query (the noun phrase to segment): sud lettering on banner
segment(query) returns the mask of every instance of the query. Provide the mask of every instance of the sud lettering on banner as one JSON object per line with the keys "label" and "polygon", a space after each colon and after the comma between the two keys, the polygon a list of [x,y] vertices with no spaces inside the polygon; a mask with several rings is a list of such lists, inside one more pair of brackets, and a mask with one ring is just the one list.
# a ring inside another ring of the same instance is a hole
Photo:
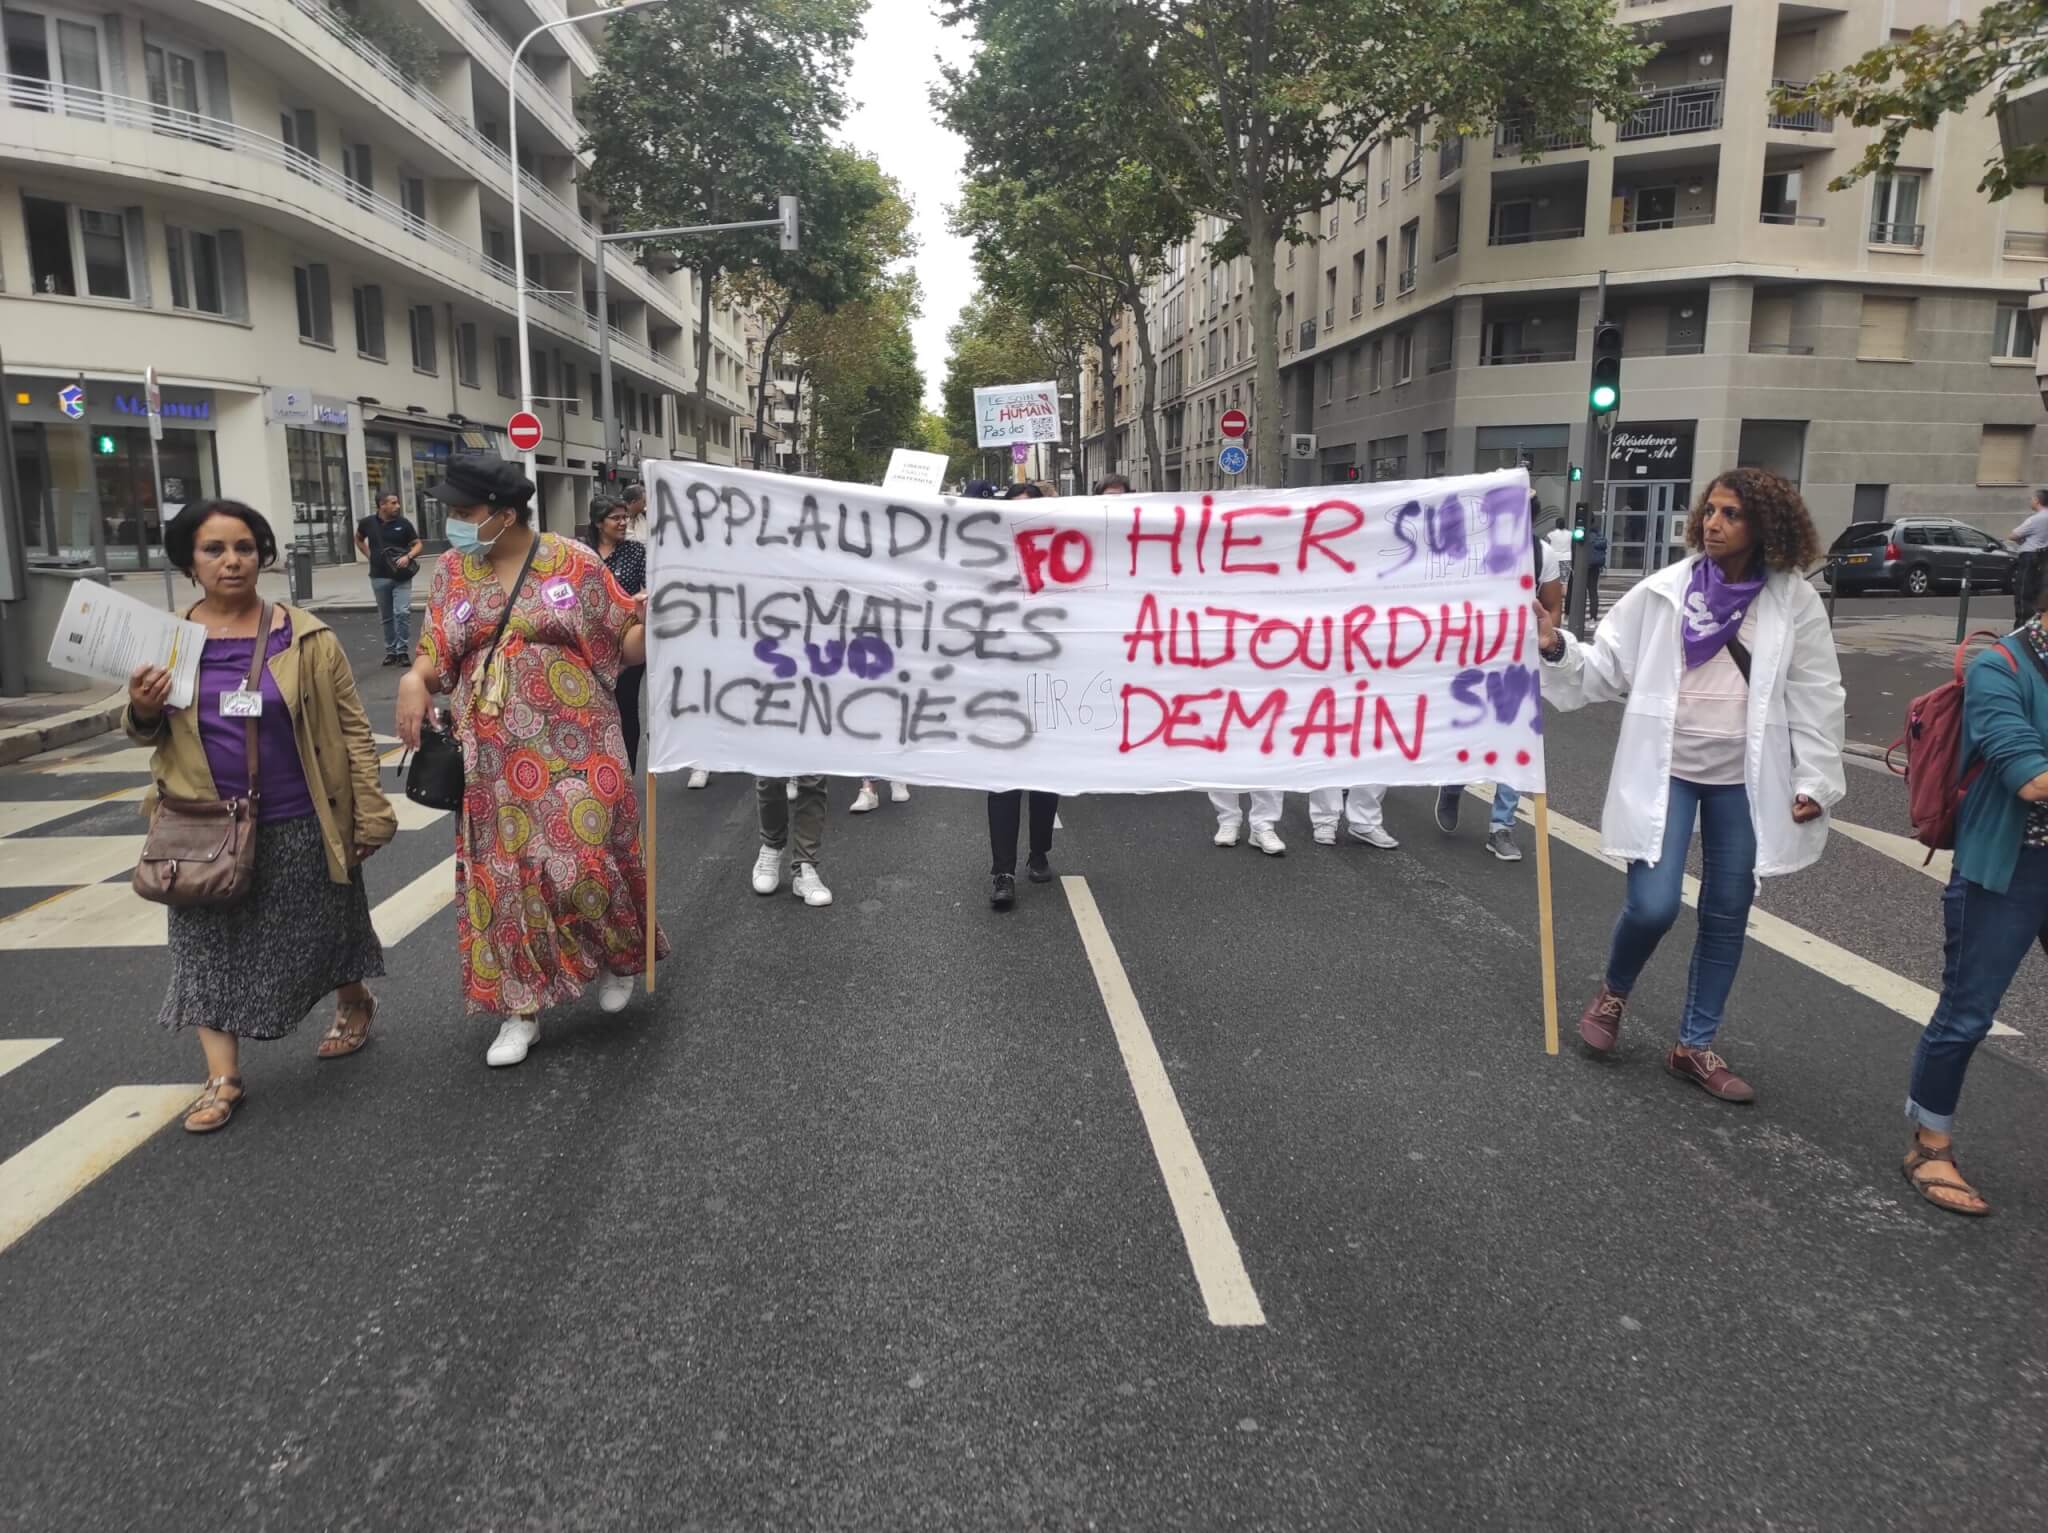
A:
{"label": "sud lettering on banner", "polygon": [[772,777],[816,772],[994,791],[1024,787],[1070,794],[1490,781],[1541,793],[1544,771],[1528,484],[1525,470],[1397,483],[1206,494],[1174,492],[994,504],[696,464],[649,461],[651,769],[662,773],[694,767]]}

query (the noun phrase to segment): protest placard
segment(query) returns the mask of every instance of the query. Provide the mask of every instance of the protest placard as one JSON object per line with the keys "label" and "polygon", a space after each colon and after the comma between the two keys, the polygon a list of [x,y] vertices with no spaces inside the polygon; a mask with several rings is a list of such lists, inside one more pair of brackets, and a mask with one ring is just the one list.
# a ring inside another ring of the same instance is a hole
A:
{"label": "protest placard", "polygon": [[945,454],[925,452],[898,447],[892,450],[891,458],[882,481],[882,489],[893,492],[920,492],[931,495],[938,495],[944,489],[944,480],[949,461]]}
{"label": "protest placard", "polygon": [[1544,784],[1528,487],[1524,470],[1416,482],[1209,494],[1178,492],[990,504],[692,464],[650,463],[650,704],[654,770],[701,767],[766,776],[823,773],[982,789],[1026,787],[1069,793],[1495,781],[1538,792]]}
{"label": "protest placard", "polygon": [[1060,440],[1060,418],[1056,383],[1041,383],[976,388],[974,395],[979,447],[998,448],[1020,443],[1053,442]]}

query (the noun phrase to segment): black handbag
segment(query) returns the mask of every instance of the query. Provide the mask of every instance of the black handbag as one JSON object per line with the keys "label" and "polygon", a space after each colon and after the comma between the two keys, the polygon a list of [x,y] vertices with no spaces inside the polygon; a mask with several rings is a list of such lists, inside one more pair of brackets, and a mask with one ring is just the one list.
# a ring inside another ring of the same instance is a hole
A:
{"label": "black handbag", "polygon": [[[410,754],[404,793],[410,801],[435,810],[459,811],[464,803],[466,779],[461,747],[452,727],[445,730],[423,721],[419,747]],[[478,674],[486,673],[504,635],[536,553],[541,535],[536,531],[525,560],[510,592],[502,615]]]}

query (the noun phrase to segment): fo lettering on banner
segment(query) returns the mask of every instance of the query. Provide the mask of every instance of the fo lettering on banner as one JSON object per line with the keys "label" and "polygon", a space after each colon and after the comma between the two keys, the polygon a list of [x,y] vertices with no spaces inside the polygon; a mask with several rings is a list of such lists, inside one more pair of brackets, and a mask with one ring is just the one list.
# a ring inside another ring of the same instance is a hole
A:
{"label": "fo lettering on banner", "polygon": [[1025,787],[1068,793],[1494,781],[1534,792],[1544,788],[1532,538],[1525,471],[1356,487],[1015,501],[995,504],[690,464],[649,461],[652,768],[703,768],[773,777],[815,773],[991,790]]}

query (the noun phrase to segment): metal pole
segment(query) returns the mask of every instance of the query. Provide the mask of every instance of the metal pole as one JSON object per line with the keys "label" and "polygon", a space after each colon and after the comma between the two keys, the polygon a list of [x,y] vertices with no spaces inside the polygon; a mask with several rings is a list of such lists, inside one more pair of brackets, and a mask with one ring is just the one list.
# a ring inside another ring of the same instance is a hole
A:
{"label": "metal pole", "polygon": [[1964,640],[1968,630],[1968,615],[1972,591],[1973,556],[1965,555],[1957,613],[1956,642],[1960,645]]}
{"label": "metal pole", "polygon": [[[150,450],[155,491],[155,510],[158,517],[160,531],[165,526],[163,480],[160,463],[159,438],[161,430],[160,417],[152,413],[150,421]],[[161,563],[167,611],[176,611],[176,601],[169,559],[167,553]]]}
{"label": "metal pole", "polygon": [[614,433],[616,415],[610,364],[610,355],[605,238],[600,231],[595,243],[595,292],[599,333],[600,408],[603,415],[604,461],[608,477],[617,460],[617,446]]}
{"label": "metal pole", "polygon": [[1825,603],[1830,629],[1834,629],[1836,606],[1841,584],[1841,560],[1831,558],[1827,562],[1828,576],[1828,590]]}
{"label": "metal pole", "polygon": [[[1603,526],[1606,512],[1604,500],[1608,466],[1601,415],[1592,410],[1589,395],[1585,442],[1589,519],[1587,540],[1573,540],[1568,620],[1575,636],[1585,639],[1590,606],[1590,581],[1589,546],[1594,529]],[[1599,271],[1595,310],[1595,330],[1604,321],[1607,270]]]}

